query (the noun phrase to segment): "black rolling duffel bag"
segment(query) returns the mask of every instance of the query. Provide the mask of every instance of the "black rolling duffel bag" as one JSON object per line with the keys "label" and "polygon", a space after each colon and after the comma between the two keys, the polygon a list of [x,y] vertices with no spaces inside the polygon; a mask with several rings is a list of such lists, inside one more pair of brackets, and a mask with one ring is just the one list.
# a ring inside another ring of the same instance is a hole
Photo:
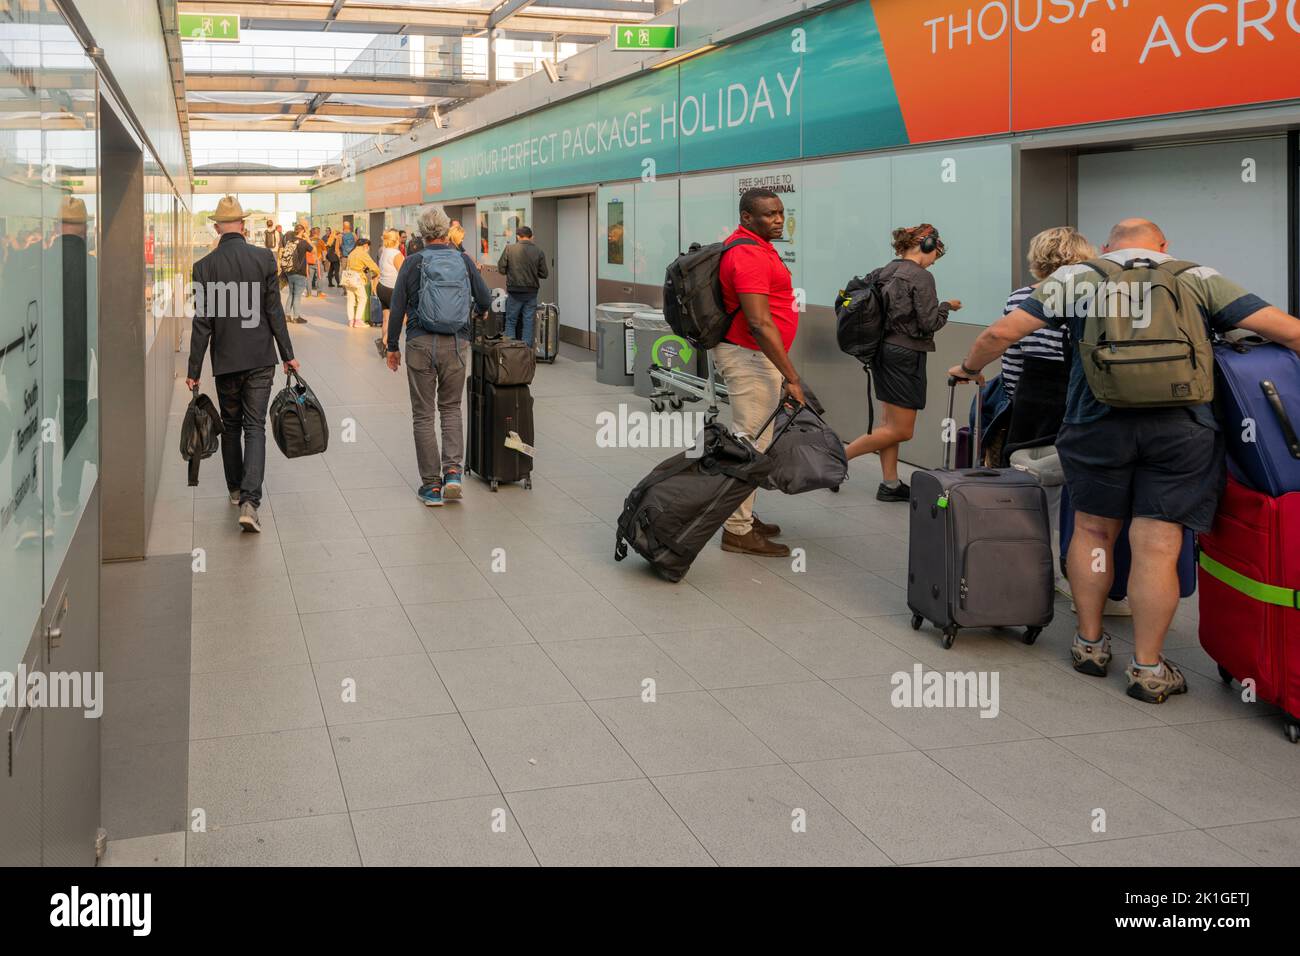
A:
{"label": "black rolling duffel bag", "polygon": [[323,453],[327,449],[329,432],[326,414],[315,394],[296,371],[290,371],[286,385],[272,400],[269,414],[274,441],[287,459]]}
{"label": "black rolling duffel bag", "polygon": [[[772,466],[770,459],[756,449],[747,438],[733,434],[717,422],[709,422],[698,439],[702,446],[679,454],[660,463],[629,493],[617,524],[615,560],[622,561],[630,547],[647,560],[656,572],[666,580],[676,583],[684,577],[699,552],[751,492],[764,485]],[[776,416],[775,410],[758,434],[765,430]]]}

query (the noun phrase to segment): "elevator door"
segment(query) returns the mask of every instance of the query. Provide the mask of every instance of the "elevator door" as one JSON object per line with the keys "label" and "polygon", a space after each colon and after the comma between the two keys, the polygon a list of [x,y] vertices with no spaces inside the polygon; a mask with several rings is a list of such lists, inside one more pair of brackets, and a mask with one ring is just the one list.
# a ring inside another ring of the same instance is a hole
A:
{"label": "elevator door", "polygon": [[1103,244],[1112,225],[1130,216],[1153,220],[1164,230],[1173,256],[1210,266],[1277,306],[1286,308],[1288,275],[1286,138],[1280,137],[1080,155],[1078,165],[1079,228],[1098,246]]}
{"label": "elevator door", "polygon": [[588,207],[589,197],[584,196],[557,200],[557,245],[555,257],[558,277],[558,303],[562,324],[582,332],[584,344],[591,329],[592,304],[590,300],[591,252]]}

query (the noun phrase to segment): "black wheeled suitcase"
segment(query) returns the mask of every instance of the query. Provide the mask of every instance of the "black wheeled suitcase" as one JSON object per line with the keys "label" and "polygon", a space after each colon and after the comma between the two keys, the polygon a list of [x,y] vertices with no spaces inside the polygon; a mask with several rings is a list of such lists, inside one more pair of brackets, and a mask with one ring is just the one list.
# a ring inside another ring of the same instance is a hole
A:
{"label": "black wheeled suitcase", "polygon": [[554,303],[540,303],[536,306],[534,331],[536,361],[553,364],[558,356],[559,338],[559,309]]}
{"label": "black wheeled suitcase", "polygon": [[[624,560],[630,547],[643,557],[660,576],[675,584],[685,576],[695,558],[732,513],[757,488],[764,486],[772,470],[772,459],[755,448],[748,438],[732,433],[715,421],[708,421],[697,440],[701,444],[661,462],[628,494],[618,521],[615,542],[615,561]],[[761,435],[776,417],[781,405],[757,432]],[[768,447],[775,447],[784,433],[778,429]]]}
{"label": "black wheeled suitcase", "polygon": [[531,488],[532,452],[534,432],[532,399],[528,385],[497,386],[474,376],[471,380],[469,392],[469,430],[467,446],[467,470],[488,483],[493,492],[497,491],[500,483],[522,481],[525,488]]}
{"label": "black wheeled suitcase", "polygon": [[[927,620],[943,631],[943,647],[950,648],[959,629],[1024,626],[1024,643],[1032,644],[1054,615],[1054,573],[1047,496],[1035,477],[1015,469],[972,468],[950,469],[951,442],[945,444],[944,469],[914,473],[911,486],[907,597],[914,630]],[[974,460],[979,461],[979,411],[973,431]],[[952,379],[948,417],[951,423],[956,384]]]}

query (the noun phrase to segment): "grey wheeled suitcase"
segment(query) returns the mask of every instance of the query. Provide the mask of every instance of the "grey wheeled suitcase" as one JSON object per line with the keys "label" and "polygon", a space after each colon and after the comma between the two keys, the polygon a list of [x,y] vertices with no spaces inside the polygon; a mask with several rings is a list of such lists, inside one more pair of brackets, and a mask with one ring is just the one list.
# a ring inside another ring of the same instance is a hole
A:
{"label": "grey wheeled suitcase", "polygon": [[[927,619],[943,631],[943,647],[950,648],[959,629],[1024,626],[1024,642],[1031,645],[1054,615],[1054,573],[1047,496],[1035,477],[1014,469],[949,469],[951,443],[945,443],[944,469],[914,473],[911,486],[907,598],[915,630]],[[956,381],[950,380],[949,422],[952,417]],[[978,412],[972,439],[977,443],[981,427]],[[979,461],[978,443],[973,460]]]}
{"label": "grey wheeled suitcase", "polygon": [[559,338],[559,312],[556,304],[540,303],[536,307],[534,329],[535,349],[536,361],[553,364],[558,356]]}

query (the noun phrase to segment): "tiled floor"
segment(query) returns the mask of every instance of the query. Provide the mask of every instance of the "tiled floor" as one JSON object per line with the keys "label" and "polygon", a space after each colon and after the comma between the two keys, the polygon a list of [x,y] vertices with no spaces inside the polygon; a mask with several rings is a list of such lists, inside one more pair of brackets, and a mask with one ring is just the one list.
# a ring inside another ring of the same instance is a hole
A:
{"label": "tiled floor", "polygon": [[[906,508],[875,503],[876,463],[859,462],[841,494],[761,495],[758,511],[806,552],[807,570],[706,549],[683,584],[664,584],[635,556],[615,564],[613,523],[626,490],[667,453],[596,447],[596,412],[643,400],[594,383],[593,366],[575,353],[539,370],[535,381],[537,458],[532,491],[509,485],[496,494],[471,479],[464,502],[433,511],[418,504],[405,375],[384,370],[365,331],[346,329],[339,294],[309,303],[310,325],[292,328],[304,374],[329,410],[334,430],[327,455],[287,462],[271,447],[261,536],[239,534],[216,459],[205,463],[199,488],[188,489],[180,461],[167,466],[151,548],[158,553],[205,549],[207,569],[193,580],[190,806],[206,811],[207,832],[188,834],[183,857],[190,863],[403,864],[1300,864],[1300,750],[1286,742],[1268,706],[1243,703],[1196,645],[1194,600],[1179,611],[1170,655],[1190,672],[1191,693],[1156,708],[1127,699],[1120,673],[1100,682],[1068,668],[1069,604],[1032,648],[1011,632],[966,632],[945,652],[933,630],[911,631],[905,604]],[[1001,710],[989,719],[970,709],[903,709],[892,706],[890,674],[924,668],[997,672]],[[174,842],[120,847],[125,859],[180,860]],[[1113,620],[1121,661],[1129,651],[1127,621]],[[176,428],[186,398],[178,382],[172,417]]]}

